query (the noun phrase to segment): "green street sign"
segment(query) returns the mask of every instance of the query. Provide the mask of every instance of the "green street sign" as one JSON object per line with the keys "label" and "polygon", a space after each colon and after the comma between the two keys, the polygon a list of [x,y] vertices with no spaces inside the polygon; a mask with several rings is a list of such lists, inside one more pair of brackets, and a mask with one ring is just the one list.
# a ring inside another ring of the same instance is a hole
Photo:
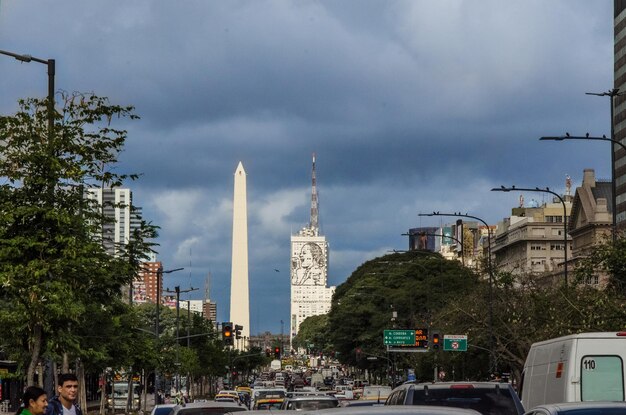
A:
{"label": "green street sign", "polygon": [[467,351],[467,335],[444,335],[443,346],[443,351]]}
{"label": "green street sign", "polygon": [[383,338],[384,342],[384,345],[415,345],[415,330],[384,330],[384,334]]}

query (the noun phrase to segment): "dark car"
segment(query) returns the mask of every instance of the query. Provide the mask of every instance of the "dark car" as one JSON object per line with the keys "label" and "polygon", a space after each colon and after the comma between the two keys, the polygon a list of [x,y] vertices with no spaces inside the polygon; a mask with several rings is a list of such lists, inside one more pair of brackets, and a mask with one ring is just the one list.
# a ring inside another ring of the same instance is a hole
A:
{"label": "dark car", "polygon": [[473,409],[484,415],[521,415],[525,412],[521,402],[511,385],[507,383],[491,382],[439,382],[433,383],[404,384],[394,389],[387,399],[384,405],[423,405],[446,406]]}

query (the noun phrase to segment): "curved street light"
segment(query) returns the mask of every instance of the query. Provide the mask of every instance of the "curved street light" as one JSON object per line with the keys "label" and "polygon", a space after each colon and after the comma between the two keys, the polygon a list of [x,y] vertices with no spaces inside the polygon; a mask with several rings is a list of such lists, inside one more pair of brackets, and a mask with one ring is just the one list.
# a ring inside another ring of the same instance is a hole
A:
{"label": "curved street light", "polygon": [[0,54],[1,54],[13,57],[17,60],[23,62],[29,62],[33,61],[47,65],[48,71],[48,135],[49,133],[48,142],[51,143],[53,133],[54,121],[54,93],[55,63],[55,59],[48,59],[46,60],[34,57],[30,55],[17,54],[9,51],[0,50]]}
{"label": "curved street light", "polygon": [[[613,127],[613,123],[611,123],[611,138],[606,137],[606,135],[599,137],[590,136],[588,132],[585,136],[572,136],[566,132],[564,136],[549,136],[541,137],[540,141],[548,140],[553,141],[576,140],[585,140],[608,141],[618,145],[626,152],[626,146],[619,141],[612,138],[614,136]],[[612,212],[612,234],[613,244],[616,240],[617,230],[617,196],[615,170],[615,153],[613,150],[613,146],[611,146],[611,152],[612,194],[613,203]]]}
{"label": "curved street light", "polygon": [[508,192],[515,191],[542,192],[551,194],[557,197],[560,201],[563,207],[563,216],[564,250],[564,282],[566,289],[568,285],[568,255],[567,232],[567,212],[565,202],[563,198],[557,193],[549,189],[548,187],[544,188],[534,187],[536,188],[518,188],[515,186],[508,187],[502,186],[499,188],[494,188],[490,190],[493,191]]}
{"label": "curved street light", "polygon": [[440,213],[439,211],[435,211],[429,214],[418,213],[418,216],[423,216],[430,217],[435,216],[458,217],[465,217],[477,220],[484,224],[487,229],[488,235],[488,262],[489,288],[489,324],[490,352],[489,356],[490,360],[490,373],[494,373],[497,369],[496,364],[494,345],[493,324],[493,286],[494,280],[491,256],[491,241],[492,237],[491,233],[491,229],[487,222],[480,218],[466,213],[464,214],[459,212],[449,213]]}

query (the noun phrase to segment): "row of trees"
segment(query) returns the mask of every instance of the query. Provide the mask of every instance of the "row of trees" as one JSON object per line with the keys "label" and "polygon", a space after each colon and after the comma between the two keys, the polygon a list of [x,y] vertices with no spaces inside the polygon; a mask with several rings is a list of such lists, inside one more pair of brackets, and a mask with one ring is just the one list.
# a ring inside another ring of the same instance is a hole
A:
{"label": "row of trees", "polygon": [[[576,282],[568,287],[560,285],[542,285],[536,275],[515,276],[507,273],[495,273],[491,288],[488,280],[457,262],[446,260],[439,254],[421,251],[391,254],[368,261],[355,270],[346,282],[337,287],[329,315],[309,318],[303,322],[294,343],[301,348],[315,344],[315,349],[326,354],[334,352],[342,363],[386,375],[394,364],[400,370],[413,368],[418,379],[431,381],[434,367],[444,368],[450,379],[490,379],[490,352],[493,352],[496,372],[507,372],[518,381],[530,345],[537,341],[568,334],[589,331],[611,331],[624,329],[626,318],[626,298],[623,281],[626,264],[626,242],[620,238],[616,244],[608,243],[598,246],[595,252],[579,264],[576,273]],[[383,329],[401,329],[431,328],[446,334],[468,334],[469,347],[467,352],[387,353],[382,338]],[[609,284],[604,290],[581,283],[602,269],[610,275]]]}
{"label": "row of trees", "polygon": [[16,114],[0,117],[0,337],[0,351],[5,359],[18,362],[18,377],[25,376],[27,384],[34,384],[37,367],[44,360],[59,362],[62,371],[69,371],[69,362],[78,361],[87,373],[101,373],[108,367],[150,371],[156,368],[163,374],[177,371],[176,356],[180,362],[179,371],[192,376],[218,376],[226,373],[229,362],[235,357],[226,353],[213,327],[199,316],[182,319],[182,332],[202,335],[176,341],[172,313],[162,312],[161,338],[154,337],[155,306],[131,307],[122,295],[123,288],[131,285],[143,262],[153,250],[158,227],[143,220],[126,243],[116,247],[116,256],[110,255],[104,247],[111,244],[111,237],[103,231],[108,220],[98,202],[86,196],[89,188],[115,188],[139,177],[135,174],[118,172],[117,163],[127,137],[127,131],[113,126],[114,122],[125,123],[138,118],[132,107],[111,104],[107,99],[90,94],[62,93],[54,114],[54,127],[49,129],[47,100],[21,99]]}

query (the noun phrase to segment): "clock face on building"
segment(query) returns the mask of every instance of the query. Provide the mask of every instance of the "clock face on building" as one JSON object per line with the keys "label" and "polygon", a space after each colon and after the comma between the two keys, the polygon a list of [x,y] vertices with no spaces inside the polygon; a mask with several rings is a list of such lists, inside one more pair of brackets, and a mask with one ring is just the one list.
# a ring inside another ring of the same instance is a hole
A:
{"label": "clock face on building", "polygon": [[327,261],[325,248],[320,244],[313,242],[306,242],[299,244],[293,244],[291,275],[291,281],[292,285],[326,285],[327,269]]}

